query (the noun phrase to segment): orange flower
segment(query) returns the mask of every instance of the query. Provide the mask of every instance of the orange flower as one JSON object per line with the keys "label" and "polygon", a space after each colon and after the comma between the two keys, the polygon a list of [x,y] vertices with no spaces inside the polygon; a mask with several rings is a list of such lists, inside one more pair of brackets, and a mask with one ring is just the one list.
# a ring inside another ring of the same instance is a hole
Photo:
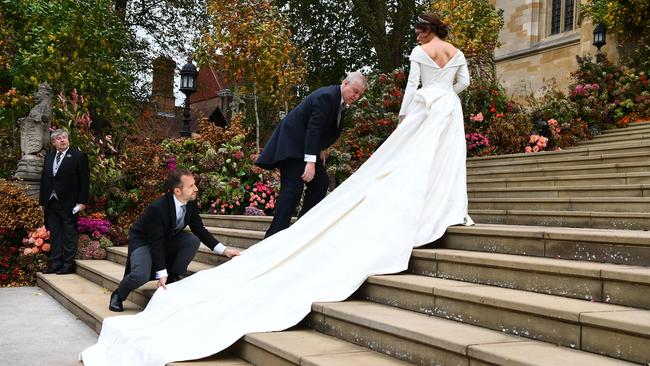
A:
{"label": "orange flower", "polygon": [[41,238],[39,238],[35,240],[35,243],[36,247],[41,247],[44,243],[43,239]]}
{"label": "orange flower", "polygon": [[38,247],[34,247],[33,249],[32,247],[32,253],[36,254],[39,253],[40,249]]}
{"label": "orange flower", "polygon": [[50,248],[50,244],[46,243],[41,247],[41,250],[44,252],[50,252],[51,246]]}

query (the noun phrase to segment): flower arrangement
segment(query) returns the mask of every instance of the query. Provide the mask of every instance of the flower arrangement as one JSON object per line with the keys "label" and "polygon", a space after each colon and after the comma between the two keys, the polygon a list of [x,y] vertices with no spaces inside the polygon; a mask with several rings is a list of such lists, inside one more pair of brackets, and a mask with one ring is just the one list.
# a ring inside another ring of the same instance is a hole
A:
{"label": "flower arrangement", "polygon": [[77,254],[76,258],[81,259],[106,259],[106,249],[112,246],[112,242],[105,236],[101,235],[97,230],[94,233],[90,235],[84,234],[80,235],[78,243],[78,247]]}
{"label": "flower arrangement", "polygon": [[487,137],[479,133],[474,132],[472,133],[468,133],[465,135],[467,144],[467,151],[468,155],[477,156],[475,155],[480,155],[481,150],[485,148],[490,146],[490,143]]}
{"label": "flower arrangement", "polygon": [[23,239],[22,244],[23,242],[24,248],[22,252],[23,256],[28,256],[33,254],[37,254],[40,252],[46,253],[50,251],[51,247],[49,243],[47,242],[50,238],[50,234],[48,230],[43,225],[37,229],[29,233],[27,237]]}
{"label": "flower arrangement", "polygon": [[265,212],[262,210],[258,208],[251,206],[247,206],[244,211],[244,215],[251,216],[266,216]]}
{"label": "flower arrangement", "polygon": [[86,216],[79,217],[77,221],[77,228],[78,232],[83,233],[92,233],[97,232],[101,234],[101,235],[105,235],[109,233],[111,225],[110,221],[106,218],[104,214],[100,213],[93,213],[93,214]]}
{"label": "flower arrangement", "polygon": [[531,134],[529,141],[529,145],[525,147],[524,152],[527,153],[543,151],[546,147],[548,142],[548,138],[546,137],[535,134],[533,134],[532,136]]}
{"label": "flower arrangement", "polygon": [[252,190],[249,195],[249,199],[250,206],[264,210],[273,210],[275,206],[275,202],[277,195],[275,189],[268,184],[261,182],[255,182]]}

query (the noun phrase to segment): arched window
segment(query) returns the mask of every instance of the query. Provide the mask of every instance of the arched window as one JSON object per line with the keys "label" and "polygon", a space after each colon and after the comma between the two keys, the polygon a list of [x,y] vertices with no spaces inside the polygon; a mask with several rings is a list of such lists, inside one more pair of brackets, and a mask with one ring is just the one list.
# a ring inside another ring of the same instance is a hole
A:
{"label": "arched window", "polygon": [[576,0],[549,0],[549,6],[551,15],[550,30],[550,35],[559,34],[559,33],[571,31],[575,29],[575,22],[577,7]]}

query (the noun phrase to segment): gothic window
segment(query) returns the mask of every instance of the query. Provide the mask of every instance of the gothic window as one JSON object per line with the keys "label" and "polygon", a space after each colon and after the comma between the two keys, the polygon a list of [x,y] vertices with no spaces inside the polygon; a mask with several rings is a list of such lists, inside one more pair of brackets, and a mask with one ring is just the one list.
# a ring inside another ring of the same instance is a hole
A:
{"label": "gothic window", "polygon": [[552,35],[574,30],[575,22],[576,0],[550,0],[549,2],[551,19],[550,26],[550,34]]}

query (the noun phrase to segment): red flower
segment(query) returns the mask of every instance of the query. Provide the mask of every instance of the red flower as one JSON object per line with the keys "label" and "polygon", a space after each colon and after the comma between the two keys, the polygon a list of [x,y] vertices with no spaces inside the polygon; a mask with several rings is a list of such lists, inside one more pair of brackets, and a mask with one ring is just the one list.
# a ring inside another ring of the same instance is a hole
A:
{"label": "red flower", "polygon": [[490,111],[491,113],[495,113],[497,109],[495,109],[497,108],[493,105],[490,106]]}
{"label": "red flower", "polygon": [[505,117],[505,114],[501,113],[497,113],[496,116],[497,118],[501,118]]}
{"label": "red flower", "polygon": [[0,277],[0,279],[4,281],[7,280],[8,276],[6,274],[2,274]]}

